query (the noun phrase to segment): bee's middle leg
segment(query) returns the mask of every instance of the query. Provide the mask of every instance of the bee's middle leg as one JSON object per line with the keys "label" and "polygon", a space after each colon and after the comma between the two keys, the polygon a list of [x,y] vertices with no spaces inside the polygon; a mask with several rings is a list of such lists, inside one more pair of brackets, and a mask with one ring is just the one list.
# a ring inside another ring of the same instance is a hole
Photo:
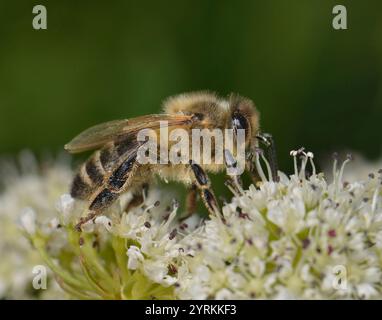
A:
{"label": "bee's middle leg", "polygon": [[213,191],[210,187],[210,182],[208,176],[200,166],[190,161],[190,166],[195,176],[196,181],[196,185],[200,192],[204,203],[210,213],[210,214],[214,214],[221,215],[221,212],[216,198]]}

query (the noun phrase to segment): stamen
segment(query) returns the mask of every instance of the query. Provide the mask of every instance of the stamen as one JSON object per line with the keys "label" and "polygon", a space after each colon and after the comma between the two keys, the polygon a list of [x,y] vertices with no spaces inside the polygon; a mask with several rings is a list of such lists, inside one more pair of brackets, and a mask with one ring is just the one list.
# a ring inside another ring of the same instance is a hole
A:
{"label": "stamen", "polygon": [[[301,179],[305,179],[306,174],[305,173],[306,165],[308,160],[308,156],[307,153],[304,152],[305,148],[306,147],[301,147],[300,149],[296,150],[292,150],[290,153],[290,155],[294,157],[294,166],[295,176],[300,178]],[[303,156],[302,159],[301,166],[300,170],[298,170],[297,159],[298,154]],[[309,157],[311,153],[309,153]]]}
{"label": "stamen", "polygon": [[338,153],[336,152],[334,152],[332,156],[333,160],[333,180],[336,181],[337,175],[337,169],[338,157]]}
{"label": "stamen", "polygon": [[316,174],[316,168],[313,160],[314,156],[315,155],[311,152],[309,152],[308,151],[307,156],[309,159],[312,169],[312,175],[315,176]]}
{"label": "stamen", "polygon": [[170,225],[176,216],[177,210],[179,207],[179,201],[175,199],[173,199],[172,202],[172,210],[168,217],[168,219],[161,224],[161,233],[162,235],[166,233],[168,230]]}
{"label": "stamen", "polygon": [[259,154],[264,152],[259,148],[256,148],[255,151],[256,153],[255,158],[256,168],[258,173],[260,177],[263,182],[267,182],[267,179],[262,168],[260,163],[260,159]]}
{"label": "stamen", "polygon": [[155,203],[148,206],[144,209],[144,213],[145,213],[149,212],[152,208],[157,207],[160,205],[160,201],[156,201]]}
{"label": "stamen", "polygon": [[175,211],[179,208],[179,201],[177,199],[173,199],[172,202],[172,210]]}
{"label": "stamen", "polygon": [[344,169],[347,163],[351,161],[353,159],[352,155],[348,154],[345,161],[342,164],[341,168],[339,172],[338,178],[337,180],[340,185],[342,183],[342,179],[344,171]]}
{"label": "stamen", "polygon": [[301,166],[299,174],[299,177],[303,180],[305,180],[306,174],[305,175],[306,166],[308,159],[305,153],[305,152],[302,151],[303,156],[302,157]]}
{"label": "stamen", "polygon": [[141,203],[145,203],[146,201],[147,200],[149,187],[148,184],[144,183],[146,184],[143,184],[142,188],[142,192],[143,202]]}
{"label": "stamen", "polygon": [[376,189],[373,195],[372,201],[371,208],[372,213],[375,213],[377,206],[379,194],[379,185],[377,185]]}
{"label": "stamen", "polygon": [[294,159],[294,173],[297,178],[298,175],[297,159],[296,157],[298,153],[296,152],[298,151],[292,150],[290,153],[291,157],[292,155]]}
{"label": "stamen", "polygon": [[241,181],[240,176],[234,176],[233,179],[233,181],[235,185],[242,196],[244,193],[244,191],[242,187],[243,183],[242,185],[242,179]]}
{"label": "stamen", "polygon": [[270,165],[268,161],[264,155],[264,153],[261,153],[260,155],[266,165],[267,170],[268,174],[269,181],[273,181],[273,176],[272,171]]}

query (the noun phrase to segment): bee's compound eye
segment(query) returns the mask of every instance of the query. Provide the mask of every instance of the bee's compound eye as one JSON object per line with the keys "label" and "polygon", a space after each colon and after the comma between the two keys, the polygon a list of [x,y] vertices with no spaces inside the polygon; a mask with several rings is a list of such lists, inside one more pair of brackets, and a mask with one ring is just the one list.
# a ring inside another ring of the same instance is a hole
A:
{"label": "bee's compound eye", "polygon": [[247,130],[248,128],[248,122],[246,118],[242,115],[239,113],[235,113],[232,117],[232,127],[235,129],[242,129]]}
{"label": "bee's compound eye", "polygon": [[194,113],[192,118],[194,119],[192,120],[198,121],[202,121],[204,119],[204,115],[201,113]]}

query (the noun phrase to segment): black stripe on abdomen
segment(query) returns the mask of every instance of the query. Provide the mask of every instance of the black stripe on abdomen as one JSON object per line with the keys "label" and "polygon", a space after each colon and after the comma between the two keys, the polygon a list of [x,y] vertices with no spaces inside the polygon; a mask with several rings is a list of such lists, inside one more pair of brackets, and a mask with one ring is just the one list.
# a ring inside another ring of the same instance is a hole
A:
{"label": "black stripe on abdomen", "polygon": [[70,193],[73,198],[84,199],[88,198],[90,196],[91,192],[91,187],[86,183],[84,181],[80,174],[81,173],[78,173],[73,180]]}
{"label": "black stripe on abdomen", "polygon": [[86,172],[91,181],[97,184],[101,184],[103,180],[103,175],[97,165],[94,159],[95,158],[92,158],[88,160],[86,164]]}

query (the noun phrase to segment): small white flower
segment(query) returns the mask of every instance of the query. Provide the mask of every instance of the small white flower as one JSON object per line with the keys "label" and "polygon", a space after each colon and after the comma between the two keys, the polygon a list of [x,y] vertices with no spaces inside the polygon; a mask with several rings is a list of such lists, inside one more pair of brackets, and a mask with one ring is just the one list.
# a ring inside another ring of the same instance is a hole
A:
{"label": "small white flower", "polygon": [[68,224],[70,220],[74,205],[74,200],[71,196],[70,194],[62,194],[56,204],[56,209],[61,213],[63,218],[63,222],[66,224]]}
{"label": "small white flower", "polygon": [[127,264],[128,269],[135,270],[139,267],[140,263],[144,261],[144,257],[141,252],[139,248],[137,246],[131,245],[133,246],[130,246],[127,252],[128,260],[128,266]]}
{"label": "small white flower", "polygon": [[246,283],[246,279],[239,273],[234,272],[231,268],[227,270],[227,276],[228,282],[231,288],[238,290],[242,289],[244,287]]}
{"label": "small white flower", "polygon": [[215,294],[216,301],[217,300],[228,300],[232,299],[232,292],[229,290],[225,288],[224,288],[220,290]]}
{"label": "small white flower", "polygon": [[378,292],[371,284],[367,283],[362,283],[358,285],[357,286],[356,288],[358,296],[363,299],[369,299],[377,295],[378,293]]}
{"label": "small white flower", "polygon": [[276,289],[276,293],[274,297],[275,300],[295,300],[296,298],[296,297],[293,293],[292,294],[288,288],[281,286],[277,286]]}
{"label": "small white flower", "polygon": [[51,229],[56,229],[60,224],[59,219],[56,217],[52,219],[49,222],[48,227]]}
{"label": "small white flower", "polygon": [[205,282],[209,281],[211,275],[210,271],[208,267],[204,265],[201,265],[196,268],[195,273],[198,278],[201,282]]}
{"label": "small white flower", "polygon": [[103,216],[99,216],[95,219],[95,223],[98,224],[102,225],[109,231],[113,230],[112,229],[112,223],[111,219],[107,218],[106,216],[102,215]]}
{"label": "small white flower", "polygon": [[36,230],[36,215],[35,211],[31,208],[24,208],[21,213],[20,218],[21,225],[26,232],[31,235],[35,234]]}
{"label": "small white flower", "polygon": [[210,291],[210,289],[208,287],[204,286],[199,283],[195,281],[191,281],[187,289],[188,290],[183,293],[181,293],[181,297],[184,295],[186,300],[187,299],[186,297],[188,297],[188,299],[199,300],[206,300]]}
{"label": "small white flower", "polygon": [[261,277],[263,274],[265,270],[265,262],[258,257],[253,257],[250,263],[250,270],[252,274],[256,277]]}

